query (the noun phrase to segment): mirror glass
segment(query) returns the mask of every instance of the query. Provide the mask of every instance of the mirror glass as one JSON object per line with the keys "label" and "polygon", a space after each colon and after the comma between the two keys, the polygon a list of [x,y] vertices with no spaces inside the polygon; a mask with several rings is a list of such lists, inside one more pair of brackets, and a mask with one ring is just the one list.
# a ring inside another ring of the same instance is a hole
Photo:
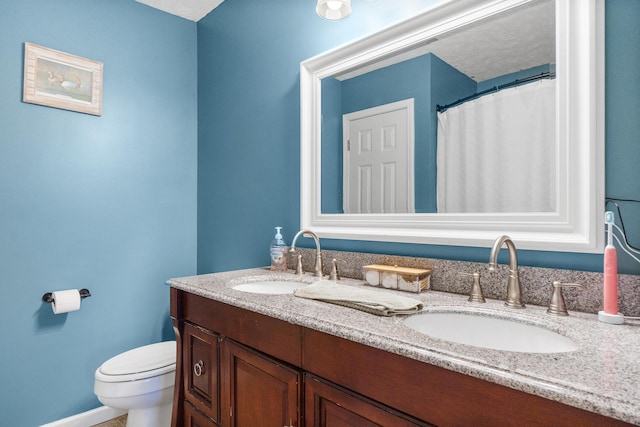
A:
{"label": "mirror glass", "polygon": [[[555,0],[536,0],[461,26],[432,38],[409,50],[373,64],[367,64],[322,79],[322,111],[321,212],[326,214],[355,213],[529,212],[551,212],[555,210],[556,167],[555,102],[555,82],[535,83],[538,79],[555,77]],[[515,88],[526,84],[527,88]]]}
{"label": "mirror glass", "polygon": [[[313,229],[320,237],[347,239],[490,247],[497,236],[508,233],[521,249],[597,252],[604,246],[600,225],[604,219],[603,54],[604,5],[596,0],[570,1],[542,0],[452,0],[438,4],[414,18],[301,62],[301,227]],[[528,92],[545,94],[541,104],[526,103],[521,115],[511,103],[486,117],[487,105]],[[470,116],[464,109],[478,105],[482,108]]]}

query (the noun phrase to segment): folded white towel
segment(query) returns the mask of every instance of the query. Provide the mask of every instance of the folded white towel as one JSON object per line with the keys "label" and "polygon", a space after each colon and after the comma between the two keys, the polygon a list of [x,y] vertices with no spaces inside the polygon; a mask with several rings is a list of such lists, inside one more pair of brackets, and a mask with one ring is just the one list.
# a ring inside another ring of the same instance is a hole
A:
{"label": "folded white towel", "polygon": [[298,297],[322,301],[345,306],[378,315],[389,316],[400,314],[412,314],[421,310],[423,306],[422,302],[416,299],[358,287],[342,285],[326,280],[321,280],[313,284],[299,288],[294,291],[294,295]]}

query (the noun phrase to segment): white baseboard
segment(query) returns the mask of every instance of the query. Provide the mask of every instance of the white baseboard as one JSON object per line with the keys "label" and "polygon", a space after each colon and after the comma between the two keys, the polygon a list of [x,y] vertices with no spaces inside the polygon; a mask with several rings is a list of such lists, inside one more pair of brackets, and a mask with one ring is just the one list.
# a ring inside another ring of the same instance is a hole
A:
{"label": "white baseboard", "polygon": [[111,408],[104,406],[82,413],[46,424],[45,424],[40,427],[87,427],[102,423],[126,414],[126,411]]}

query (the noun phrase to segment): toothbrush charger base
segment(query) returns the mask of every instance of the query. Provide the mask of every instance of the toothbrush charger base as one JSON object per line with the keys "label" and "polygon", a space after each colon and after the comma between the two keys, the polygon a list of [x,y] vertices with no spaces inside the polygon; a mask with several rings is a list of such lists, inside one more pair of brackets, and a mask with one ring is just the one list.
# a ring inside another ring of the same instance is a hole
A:
{"label": "toothbrush charger base", "polygon": [[598,314],[598,320],[605,323],[613,324],[617,325],[625,323],[624,322],[624,317],[623,315],[619,313],[615,314],[610,314],[606,313],[603,311],[599,311]]}

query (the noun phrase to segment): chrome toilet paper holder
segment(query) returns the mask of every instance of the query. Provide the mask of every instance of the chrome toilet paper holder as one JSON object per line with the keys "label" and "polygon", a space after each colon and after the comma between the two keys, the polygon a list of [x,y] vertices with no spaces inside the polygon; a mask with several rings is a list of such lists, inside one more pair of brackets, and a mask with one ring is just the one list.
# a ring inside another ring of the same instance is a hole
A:
{"label": "chrome toilet paper holder", "polygon": [[[53,296],[53,292],[47,292],[42,296],[42,300],[45,302],[50,303],[54,302]],[[85,288],[79,290],[80,297],[82,298],[86,298],[91,296],[91,294],[89,290]]]}

